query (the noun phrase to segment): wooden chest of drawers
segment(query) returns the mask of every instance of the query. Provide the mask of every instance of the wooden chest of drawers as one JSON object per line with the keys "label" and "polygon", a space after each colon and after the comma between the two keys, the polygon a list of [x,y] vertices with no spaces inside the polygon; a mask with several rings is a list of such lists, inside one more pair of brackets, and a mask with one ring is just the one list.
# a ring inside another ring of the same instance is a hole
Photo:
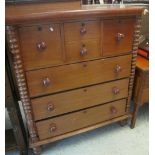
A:
{"label": "wooden chest of drawers", "polygon": [[8,45],[13,56],[13,62],[15,75],[21,101],[22,101],[30,137],[30,147],[34,149],[34,153],[39,154],[41,145],[61,139],[90,130],[115,122],[125,120],[131,117],[130,110],[130,100],[132,92],[136,58],[136,53],[138,42],[142,8],[133,7],[119,9],[115,7],[109,10],[100,8],[96,9],[83,9],[78,1],[70,3],[56,3],[34,4],[15,6],[6,6],[6,29]]}

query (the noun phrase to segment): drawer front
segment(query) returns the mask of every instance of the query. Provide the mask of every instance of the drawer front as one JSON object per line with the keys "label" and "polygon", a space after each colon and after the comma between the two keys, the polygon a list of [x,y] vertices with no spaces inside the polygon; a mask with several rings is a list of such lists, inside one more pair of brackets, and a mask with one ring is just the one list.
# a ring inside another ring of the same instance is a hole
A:
{"label": "drawer front", "polygon": [[66,42],[78,41],[82,40],[93,39],[100,38],[101,27],[101,23],[98,19],[98,21],[87,21],[79,22],[65,23],[64,25],[65,41]]}
{"label": "drawer front", "polygon": [[125,100],[121,100],[117,101],[91,108],[68,114],[43,121],[37,122],[36,124],[40,140],[56,136],[62,134],[72,131],[76,130],[93,125],[97,123],[99,123],[125,114],[126,100],[124,99]]}
{"label": "drawer front", "polygon": [[77,110],[89,107],[100,104],[127,97],[128,93],[128,79],[122,79],[124,80],[120,80],[108,83],[87,87],[80,89],[78,89],[71,91],[54,95],[51,95],[47,97],[43,97],[31,100],[35,120],[43,119],[49,117],[50,117]]}
{"label": "drawer front", "polygon": [[60,25],[58,24],[52,24],[50,25],[33,26],[27,27],[23,27],[19,29],[20,38],[22,55],[24,63],[25,69],[27,70],[39,68],[62,63],[62,55],[61,46],[60,29]]}
{"label": "drawer front", "polygon": [[91,59],[100,57],[101,51],[100,41],[99,39],[97,40],[91,40],[76,42],[66,43],[66,53],[67,61],[79,61]]}
{"label": "drawer front", "polygon": [[125,55],[127,56],[123,56],[92,61],[74,64],[55,67],[37,70],[38,71],[30,71],[26,73],[27,80],[29,91],[30,96],[33,97],[46,94],[62,91],[69,89],[78,88],[78,87],[90,85],[112,80],[119,79],[125,77],[129,77],[130,73],[131,63],[131,55]]}
{"label": "drawer front", "polygon": [[117,55],[118,54],[130,52],[132,50],[133,36],[135,23],[135,19],[130,18],[128,19],[120,19],[104,20],[103,23],[103,56]]}

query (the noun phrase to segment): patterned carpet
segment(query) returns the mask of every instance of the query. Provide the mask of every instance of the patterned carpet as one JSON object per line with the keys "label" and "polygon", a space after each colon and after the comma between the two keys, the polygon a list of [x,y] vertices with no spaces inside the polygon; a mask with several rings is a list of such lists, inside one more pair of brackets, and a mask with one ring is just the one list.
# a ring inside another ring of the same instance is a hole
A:
{"label": "patterned carpet", "polygon": [[[149,153],[149,108],[148,104],[147,104],[142,107],[141,108],[137,118],[136,127],[132,129],[127,125],[123,127],[120,127],[117,123],[100,128],[89,132],[85,133],[69,138],[53,143],[43,146],[43,148],[42,155],[148,155]],[[19,155],[19,151],[12,151],[14,152],[9,152],[5,154],[7,155]],[[29,155],[33,154],[31,153],[33,152],[29,151]]]}

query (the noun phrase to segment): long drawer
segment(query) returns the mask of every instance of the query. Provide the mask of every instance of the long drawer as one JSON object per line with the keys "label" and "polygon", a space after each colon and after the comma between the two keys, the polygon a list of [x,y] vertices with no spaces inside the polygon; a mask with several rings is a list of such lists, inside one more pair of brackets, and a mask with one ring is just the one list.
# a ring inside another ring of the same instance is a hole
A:
{"label": "long drawer", "polygon": [[128,78],[126,79],[120,80],[97,85],[83,88],[82,89],[78,89],[71,91],[48,96],[47,97],[43,97],[31,100],[34,116],[35,120],[38,120],[58,115],[69,112],[93,106],[99,104],[109,102],[115,100],[116,100],[127,97],[128,93],[128,83],[129,79]]}
{"label": "long drawer", "polygon": [[38,133],[40,140],[52,137],[66,133],[72,131],[76,130],[102,122],[125,114],[126,100],[127,99],[122,99],[124,100],[121,100],[102,105],[96,107],[90,108],[76,112],[61,116],[62,117],[57,117],[43,121],[37,122],[36,125],[38,132]]}
{"label": "long drawer", "polygon": [[30,71],[26,73],[27,81],[30,97],[35,97],[41,95],[43,95],[66,90],[76,88],[93,84],[95,84],[107,81],[119,79],[125,77],[129,77],[130,73],[131,65],[131,55],[126,55],[124,56],[110,58],[93,61],[86,62],[74,64],[61,66],[57,67],[42,69],[34,71]]}

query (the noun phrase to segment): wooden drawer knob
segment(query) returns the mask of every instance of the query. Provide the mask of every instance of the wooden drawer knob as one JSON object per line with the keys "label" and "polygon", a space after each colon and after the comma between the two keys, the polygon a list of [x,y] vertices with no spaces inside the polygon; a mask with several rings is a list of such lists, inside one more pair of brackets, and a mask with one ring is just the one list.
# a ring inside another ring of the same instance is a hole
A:
{"label": "wooden drawer knob", "polygon": [[118,73],[122,71],[122,67],[118,65],[116,65],[116,67],[114,69],[115,72]]}
{"label": "wooden drawer knob", "polygon": [[46,87],[50,85],[50,79],[47,77],[43,79],[43,85]]}
{"label": "wooden drawer knob", "polygon": [[119,95],[120,89],[116,87],[115,87],[112,89],[113,94],[117,95],[118,93]]}
{"label": "wooden drawer knob", "polygon": [[112,114],[116,114],[117,113],[117,109],[116,108],[112,106],[110,109],[111,113]]}
{"label": "wooden drawer knob", "polygon": [[82,56],[82,57],[86,55],[87,55],[87,50],[85,46],[86,45],[82,45],[82,47],[80,51],[80,56]]}
{"label": "wooden drawer knob", "polygon": [[87,30],[86,31],[85,25],[86,24],[82,23],[80,31],[81,36],[82,35],[86,34]]}
{"label": "wooden drawer knob", "polygon": [[46,49],[46,45],[45,42],[39,42],[38,44],[37,42],[37,46],[36,44],[38,51],[42,51]]}
{"label": "wooden drawer knob", "polygon": [[54,110],[54,105],[52,104],[48,104],[47,107],[48,112],[50,112]]}
{"label": "wooden drawer knob", "polygon": [[51,26],[50,25],[49,29],[52,33],[54,30],[55,29]]}
{"label": "wooden drawer knob", "polygon": [[86,28],[82,27],[80,30],[80,32],[82,35],[86,34],[87,30],[86,32]]}
{"label": "wooden drawer knob", "polygon": [[116,37],[117,41],[121,41],[125,36],[125,35],[121,33],[117,33]]}
{"label": "wooden drawer knob", "polygon": [[49,129],[51,133],[56,131],[57,129],[55,124],[53,123],[50,125],[50,129]]}

